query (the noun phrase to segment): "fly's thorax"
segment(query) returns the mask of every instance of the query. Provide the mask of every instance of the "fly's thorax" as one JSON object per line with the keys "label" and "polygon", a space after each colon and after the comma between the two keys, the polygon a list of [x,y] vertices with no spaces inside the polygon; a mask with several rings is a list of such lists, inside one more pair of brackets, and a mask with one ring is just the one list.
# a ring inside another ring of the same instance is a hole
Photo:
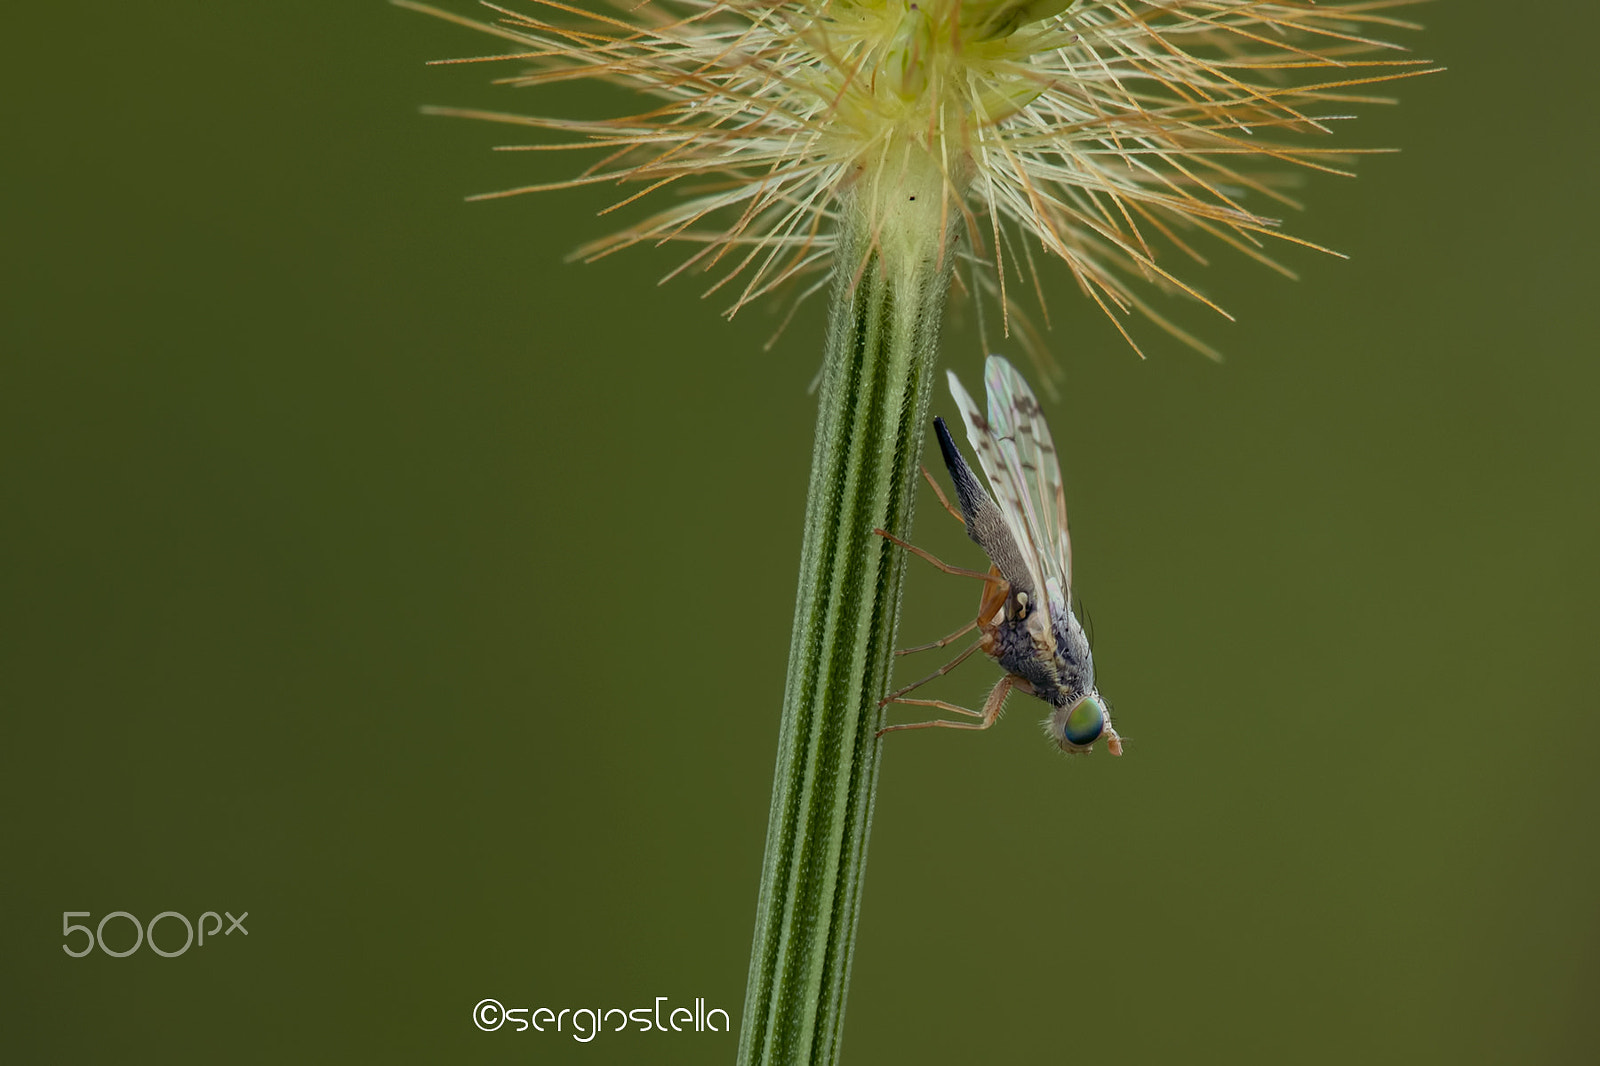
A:
{"label": "fly's thorax", "polygon": [[1031,601],[1023,595],[1014,597],[1007,603],[1007,609],[985,633],[983,648],[1003,669],[1027,682],[1035,695],[1050,702],[1056,702],[1061,680],[1060,661],[1055,649],[1054,637],[1042,611],[1031,610]]}
{"label": "fly's thorax", "polygon": [[1094,690],[1094,673],[1089,644],[1083,628],[1069,610],[1056,605],[1047,618],[1045,610],[1035,608],[1034,600],[1020,592],[1009,598],[1004,613],[986,628],[982,647],[1004,670],[1028,682],[1036,696],[1058,707],[1069,707]]}
{"label": "fly's thorax", "polygon": [[1091,648],[1086,633],[1070,608],[1058,607],[1052,611],[1051,621],[1063,687],[1071,693],[1073,698],[1094,691],[1095,679]]}

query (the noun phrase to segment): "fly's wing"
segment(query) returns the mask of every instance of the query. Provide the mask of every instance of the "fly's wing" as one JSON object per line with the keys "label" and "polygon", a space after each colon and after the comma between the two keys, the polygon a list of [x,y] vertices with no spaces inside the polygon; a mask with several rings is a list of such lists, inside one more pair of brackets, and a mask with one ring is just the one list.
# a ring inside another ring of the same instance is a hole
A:
{"label": "fly's wing", "polygon": [[1027,517],[1028,493],[1023,481],[1020,464],[1008,462],[1004,448],[987,419],[952,371],[948,373],[949,388],[961,412],[969,442],[975,451],[1028,575],[1033,595],[1047,594],[1044,579],[1048,573],[1039,557],[1037,542],[1031,535]]}
{"label": "fly's wing", "polygon": [[1006,359],[992,354],[986,362],[986,382],[988,397],[988,425],[1007,475],[1019,486],[1021,499],[1019,508],[1026,524],[1025,535],[1019,532],[1017,540],[1030,542],[1052,607],[1064,610],[1070,606],[1071,552],[1066,513],[1063,480],[1055,447],[1038,401],[1025,380]]}

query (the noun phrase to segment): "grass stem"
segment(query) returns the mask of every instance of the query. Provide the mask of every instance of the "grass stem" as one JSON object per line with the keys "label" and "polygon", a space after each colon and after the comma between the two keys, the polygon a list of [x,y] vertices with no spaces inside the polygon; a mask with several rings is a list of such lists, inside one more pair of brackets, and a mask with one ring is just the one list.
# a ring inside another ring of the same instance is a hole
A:
{"label": "grass stem", "polygon": [[886,235],[881,212],[875,232],[861,216],[846,222],[833,293],[804,533],[801,568],[754,942],[738,1056],[741,1066],[836,1063],[838,1056],[879,764],[879,701],[888,689],[906,554],[872,532],[875,526],[907,536],[951,259],[938,224]]}

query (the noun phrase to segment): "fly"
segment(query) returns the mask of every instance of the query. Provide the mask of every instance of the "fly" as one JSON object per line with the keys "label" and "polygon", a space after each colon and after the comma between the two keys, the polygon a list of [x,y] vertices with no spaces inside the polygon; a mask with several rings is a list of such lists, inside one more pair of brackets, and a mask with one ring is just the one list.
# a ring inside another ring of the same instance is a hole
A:
{"label": "fly", "polygon": [[[987,573],[954,567],[880,529],[874,531],[948,572],[980,578],[985,582],[976,620],[950,636],[906,653],[946,646],[976,628],[979,638],[937,672],[891,694],[880,702],[927,706],[977,719],[973,721],[936,720],[885,726],[877,732],[935,727],[982,730],[994,725],[1012,689],[1038,697],[1053,708],[1043,728],[1064,752],[1085,753],[1103,736],[1112,755],[1122,755],[1122,741],[1112,726],[1108,704],[1096,689],[1090,644],[1071,604],[1071,551],[1059,461],[1038,401],[1021,375],[1003,357],[991,355],[986,362],[987,412],[982,412],[951,371],[948,384],[993,495],[987,493],[961,454],[942,417],[933,420],[941,451],[960,505],[959,515],[927,472],[923,471],[945,508],[963,522],[970,538],[982,548],[992,563]],[[951,670],[979,649],[1006,671],[977,712],[938,700],[906,698],[906,693]]]}

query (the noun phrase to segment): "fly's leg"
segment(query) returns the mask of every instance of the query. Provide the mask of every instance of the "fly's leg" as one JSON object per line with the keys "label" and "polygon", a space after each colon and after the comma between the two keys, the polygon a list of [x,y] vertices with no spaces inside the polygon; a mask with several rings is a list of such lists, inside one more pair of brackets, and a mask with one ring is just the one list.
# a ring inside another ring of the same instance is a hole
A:
{"label": "fly's leg", "polygon": [[997,566],[991,565],[989,573],[994,580],[985,585],[980,601],[977,624],[983,625],[993,621],[1005,605],[1010,595],[1010,585],[1001,577]]}
{"label": "fly's leg", "polygon": [[955,632],[941,639],[919,646],[897,650],[895,655],[907,655],[946,646],[968,633],[978,625],[978,621],[974,620]]}
{"label": "fly's leg", "polygon": [[1006,585],[1005,579],[993,568],[987,573],[954,566],[944,562],[925,550],[911,544],[880,528],[874,528],[873,533],[910,552],[927,561],[942,571],[954,575],[976,578],[993,584]]}
{"label": "fly's leg", "polygon": [[940,503],[948,513],[964,526],[965,522],[964,516],[952,505],[926,465],[921,465],[920,469],[923,476],[934,492]]}
{"label": "fly's leg", "polygon": [[956,567],[944,562],[925,550],[912,545],[880,528],[874,528],[874,533],[926,560],[944,572],[959,576],[973,577],[985,581],[986,585],[980,604],[979,616],[976,620],[944,638],[931,643],[898,651],[897,656],[949,645],[975,627],[992,620],[1004,604],[1009,593],[1009,584],[992,564],[987,573]]}
{"label": "fly's leg", "polygon": [[932,673],[908,685],[893,692],[878,702],[880,708],[892,702],[910,702],[901,699],[904,695],[949,672],[973,654],[982,644],[981,638],[969,646],[955,657]]}
{"label": "fly's leg", "polygon": [[991,727],[999,717],[1006,698],[1016,680],[1009,674],[999,680],[987,698],[982,711],[978,712],[936,700],[897,699],[893,701],[913,705],[928,706],[977,718],[979,722],[960,722],[944,720],[933,720],[924,722],[889,725],[878,730],[875,737],[880,737],[890,731],[938,727],[969,730],[985,730]]}

